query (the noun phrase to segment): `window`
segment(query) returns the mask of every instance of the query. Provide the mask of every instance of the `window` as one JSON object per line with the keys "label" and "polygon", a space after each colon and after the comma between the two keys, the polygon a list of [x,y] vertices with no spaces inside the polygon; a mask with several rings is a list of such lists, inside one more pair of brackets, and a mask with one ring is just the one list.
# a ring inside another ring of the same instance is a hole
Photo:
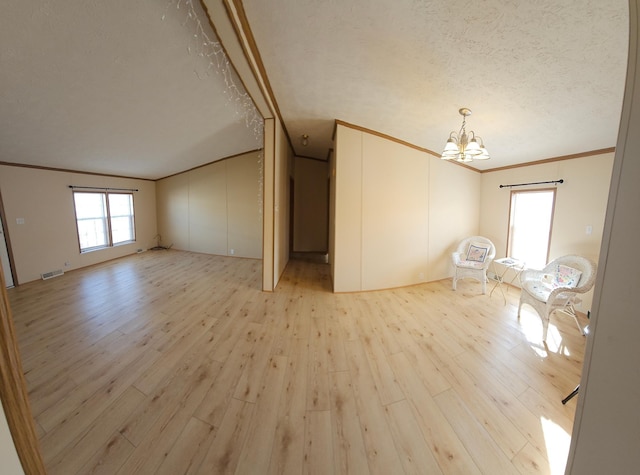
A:
{"label": "window", "polygon": [[134,211],[133,208],[133,194],[108,194],[109,211],[111,228],[112,245],[126,242],[135,241]]}
{"label": "window", "polygon": [[133,197],[132,193],[84,192],[74,191],[74,198],[77,228],[81,253],[112,246],[123,243],[135,241],[135,225],[134,218]]}
{"label": "window", "polygon": [[511,191],[511,199],[507,251],[507,255],[525,262],[527,267],[540,269],[544,267],[548,261],[549,248],[555,200],[556,189],[541,189],[543,190]]}

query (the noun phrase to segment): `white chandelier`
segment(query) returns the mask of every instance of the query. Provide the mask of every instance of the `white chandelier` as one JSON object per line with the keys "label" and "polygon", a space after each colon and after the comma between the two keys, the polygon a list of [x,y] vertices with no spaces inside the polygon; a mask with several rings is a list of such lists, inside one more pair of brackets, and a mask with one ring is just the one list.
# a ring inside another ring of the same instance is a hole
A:
{"label": "white chandelier", "polygon": [[471,114],[471,110],[467,108],[460,108],[459,112],[463,117],[462,126],[458,132],[454,131],[451,132],[448,139],[441,157],[444,160],[455,160],[461,162],[470,162],[474,160],[488,160],[490,157],[483,143],[482,138],[478,136],[471,130],[467,136],[466,127],[466,118]]}

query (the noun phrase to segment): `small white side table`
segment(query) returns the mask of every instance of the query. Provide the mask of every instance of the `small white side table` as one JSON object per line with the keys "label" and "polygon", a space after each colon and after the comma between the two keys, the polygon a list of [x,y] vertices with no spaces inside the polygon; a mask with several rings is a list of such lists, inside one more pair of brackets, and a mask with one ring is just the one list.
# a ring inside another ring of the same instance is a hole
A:
{"label": "small white side table", "polygon": [[[497,287],[499,288],[504,300],[506,306],[506,297],[502,285],[505,281],[503,280],[508,270],[511,269],[514,271],[514,276],[506,283],[512,284],[524,269],[525,265],[525,262],[509,257],[503,257],[505,258],[494,259],[491,264],[495,278],[493,279],[495,283],[490,293],[490,298]],[[496,268],[496,263],[501,265],[504,269],[499,273]]]}

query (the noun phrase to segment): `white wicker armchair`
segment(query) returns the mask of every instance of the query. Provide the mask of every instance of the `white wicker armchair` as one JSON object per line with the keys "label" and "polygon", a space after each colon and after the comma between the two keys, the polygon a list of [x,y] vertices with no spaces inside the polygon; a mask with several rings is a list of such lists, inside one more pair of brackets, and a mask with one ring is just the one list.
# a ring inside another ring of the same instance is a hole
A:
{"label": "white wicker armchair", "polygon": [[494,244],[487,238],[480,236],[472,236],[461,241],[456,251],[452,253],[452,260],[454,271],[452,286],[453,290],[456,290],[458,280],[464,278],[472,278],[482,283],[482,293],[486,295],[486,285],[487,279],[486,272],[496,253]]}
{"label": "white wicker armchair", "polygon": [[[576,255],[567,255],[556,259],[547,264],[542,270],[526,269],[520,274],[521,292],[518,313],[519,319],[523,304],[527,304],[534,308],[542,320],[543,328],[543,341],[546,341],[550,316],[554,311],[559,310],[573,318],[581,333],[585,334],[577,319],[574,306],[576,295],[588,292],[594,285],[596,274],[596,264],[590,260]],[[580,272],[579,277],[576,272],[571,276],[557,280],[560,265],[564,267],[563,271],[571,273],[567,268]]]}

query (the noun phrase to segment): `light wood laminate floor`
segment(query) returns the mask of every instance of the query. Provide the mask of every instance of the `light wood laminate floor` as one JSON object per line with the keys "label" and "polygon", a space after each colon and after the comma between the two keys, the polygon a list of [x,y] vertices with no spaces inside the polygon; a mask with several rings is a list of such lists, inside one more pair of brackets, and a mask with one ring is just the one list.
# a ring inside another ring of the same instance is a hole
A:
{"label": "light wood laminate floor", "polygon": [[479,283],[469,280],[459,281],[457,293],[450,289],[451,279],[394,290],[344,294],[331,294],[329,265],[291,260],[275,293],[260,292],[261,261],[214,256],[169,250],[145,252],[9,290],[29,392],[46,466],[51,474],[239,473],[462,474],[562,474],[565,466],[577,397],[564,406],[560,402],[579,382],[585,342],[569,318],[553,315],[547,346],[541,342],[541,321],[529,308],[517,319],[518,290],[509,288],[506,306],[500,296],[481,295]]}

